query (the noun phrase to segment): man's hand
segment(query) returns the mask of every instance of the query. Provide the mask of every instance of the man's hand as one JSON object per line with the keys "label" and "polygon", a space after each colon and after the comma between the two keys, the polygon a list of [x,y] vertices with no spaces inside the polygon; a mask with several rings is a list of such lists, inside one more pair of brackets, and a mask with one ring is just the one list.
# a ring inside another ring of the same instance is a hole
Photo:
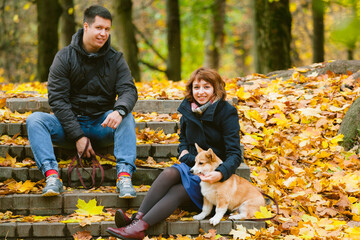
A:
{"label": "man's hand", "polygon": [[119,126],[122,121],[122,117],[117,111],[113,111],[113,112],[109,114],[101,125],[101,126],[105,128],[105,127],[109,127],[115,129]]}
{"label": "man's hand", "polygon": [[201,176],[200,177],[201,181],[212,183],[214,183],[220,181],[223,177],[222,173],[218,171],[213,171],[205,175]]}
{"label": "man's hand", "polygon": [[[87,138],[87,137],[83,137],[76,141],[76,145],[77,151],[80,157],[81,155],[90,158],[91,156],[95,156],[95,152],[92,147],[91,144],[90,139]],[[89,140],[89,144],[87,149],[85,153],[84,150],[86,146],[88,140]]]}

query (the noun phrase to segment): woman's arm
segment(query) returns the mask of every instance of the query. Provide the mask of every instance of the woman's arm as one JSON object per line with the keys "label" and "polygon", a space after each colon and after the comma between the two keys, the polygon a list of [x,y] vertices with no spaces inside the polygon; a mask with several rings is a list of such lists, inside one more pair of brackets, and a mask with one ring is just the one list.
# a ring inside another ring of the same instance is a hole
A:
{"label": "woman's arm", "polygon": [[183,118],[182,116],[180,119],[180,130],[179,139],[180,143],[178,147],[178,152],[180,153],[179,160],[179,161],[184,163],[191,167],[194,165],[195,161],[195,156],[190,153],[189,152],[188,144],[186,136],[186,123]]}
{"label": "woman's arm", "polygon": [[232,107],[224,114],[221,114],[221,125],[225,147],[226,157],[223,162],[216,170],[221,172],[223,176],[222,181],[227,180],[231,175],[235,173],[236,170],[239,166],[242,160],[242,154],[240,146],[240,139],[239,130],[240,132],[239,117],[236,108]]}

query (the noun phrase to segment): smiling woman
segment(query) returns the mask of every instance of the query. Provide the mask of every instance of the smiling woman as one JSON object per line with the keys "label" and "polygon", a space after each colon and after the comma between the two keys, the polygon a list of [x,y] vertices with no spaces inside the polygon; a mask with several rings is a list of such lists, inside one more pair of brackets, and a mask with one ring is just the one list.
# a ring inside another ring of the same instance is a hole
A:
{"label": "smiling woman", "polygon": [[203,105],[210,101],[211,100],[213,100],[214,94],[214,89],[212,85],[204,80],[200,79],[196,79],[193,83],[193,87],[192,88],[193,94],[195,101],[201,105]]}
{"label": "smiling woman", "polygon": [[108,228],[107,231],[110,235],[124,239],[143,239],[145,236],[145,230],[170,216],[183,202],[188,201],[192,202],[195,207],[202,208],[203,202],[203,198],[200,189],[200,177],[191,173],[190,168],[194,165],[197,152],[194,144],[197,144],[204,149],[212,148],[214,151],[223,161],[215,170],[205,174],[201,179],[202,181],[211,182],[225,181],[233,174],[241,162],[240,135],[239,117],[236,108],[225,101],[226,94],[225,89],[225,83],[221,77],[216,71],[205,68],[199,68],[193,72],[189,80],[186,85],[186,97],[180,105],[178,110],[182,115],[180,122],[181,127],[179,138],[180,143],[178,149],[180,155],[178,159],[182,164],[176,164],[163,170],[156,180],[153,183],[148,193],[145,197],[136,215],[131,219],[127,217],[121,209],[117,210],[115,217],[115,221],[117,228]]}

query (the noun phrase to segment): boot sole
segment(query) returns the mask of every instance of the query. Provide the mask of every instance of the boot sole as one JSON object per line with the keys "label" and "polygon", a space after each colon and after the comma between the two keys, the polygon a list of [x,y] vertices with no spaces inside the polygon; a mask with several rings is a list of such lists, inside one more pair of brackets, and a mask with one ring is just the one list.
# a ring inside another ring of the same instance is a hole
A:
{"label": "boot sole", "polygon": [[125,226],[130,223],[132,222],[130,220],[128,224],[127,222],[124,215],[123,216],[122,212],[118,211],[116,211],[115,216],[115,223],[118,229],[119,228],[123,227]]}
{"label": "boot sole", "polygon": [[135,238],[126,238],[113,232],[109,230],[106,230],[106,232],[110,234],[112,236],[125,240],[138,240]]}

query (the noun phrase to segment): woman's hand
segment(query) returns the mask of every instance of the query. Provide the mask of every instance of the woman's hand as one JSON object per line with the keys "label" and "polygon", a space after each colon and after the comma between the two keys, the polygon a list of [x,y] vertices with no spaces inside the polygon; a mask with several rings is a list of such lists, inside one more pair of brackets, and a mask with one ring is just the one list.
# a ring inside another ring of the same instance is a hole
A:
{"label": "woman's hand", "polygon": [[189,151],[185,149],[185,150],[182,151],[178,159],[180,160],[183,156],[189,153]]}
{"label": "woman's hand", "polygon": [[207,182],[210,183],[214,183],[220,181],[223,177],[222,173],[218,171],[213,171],[205,175],[200,176],[201,181]]}

